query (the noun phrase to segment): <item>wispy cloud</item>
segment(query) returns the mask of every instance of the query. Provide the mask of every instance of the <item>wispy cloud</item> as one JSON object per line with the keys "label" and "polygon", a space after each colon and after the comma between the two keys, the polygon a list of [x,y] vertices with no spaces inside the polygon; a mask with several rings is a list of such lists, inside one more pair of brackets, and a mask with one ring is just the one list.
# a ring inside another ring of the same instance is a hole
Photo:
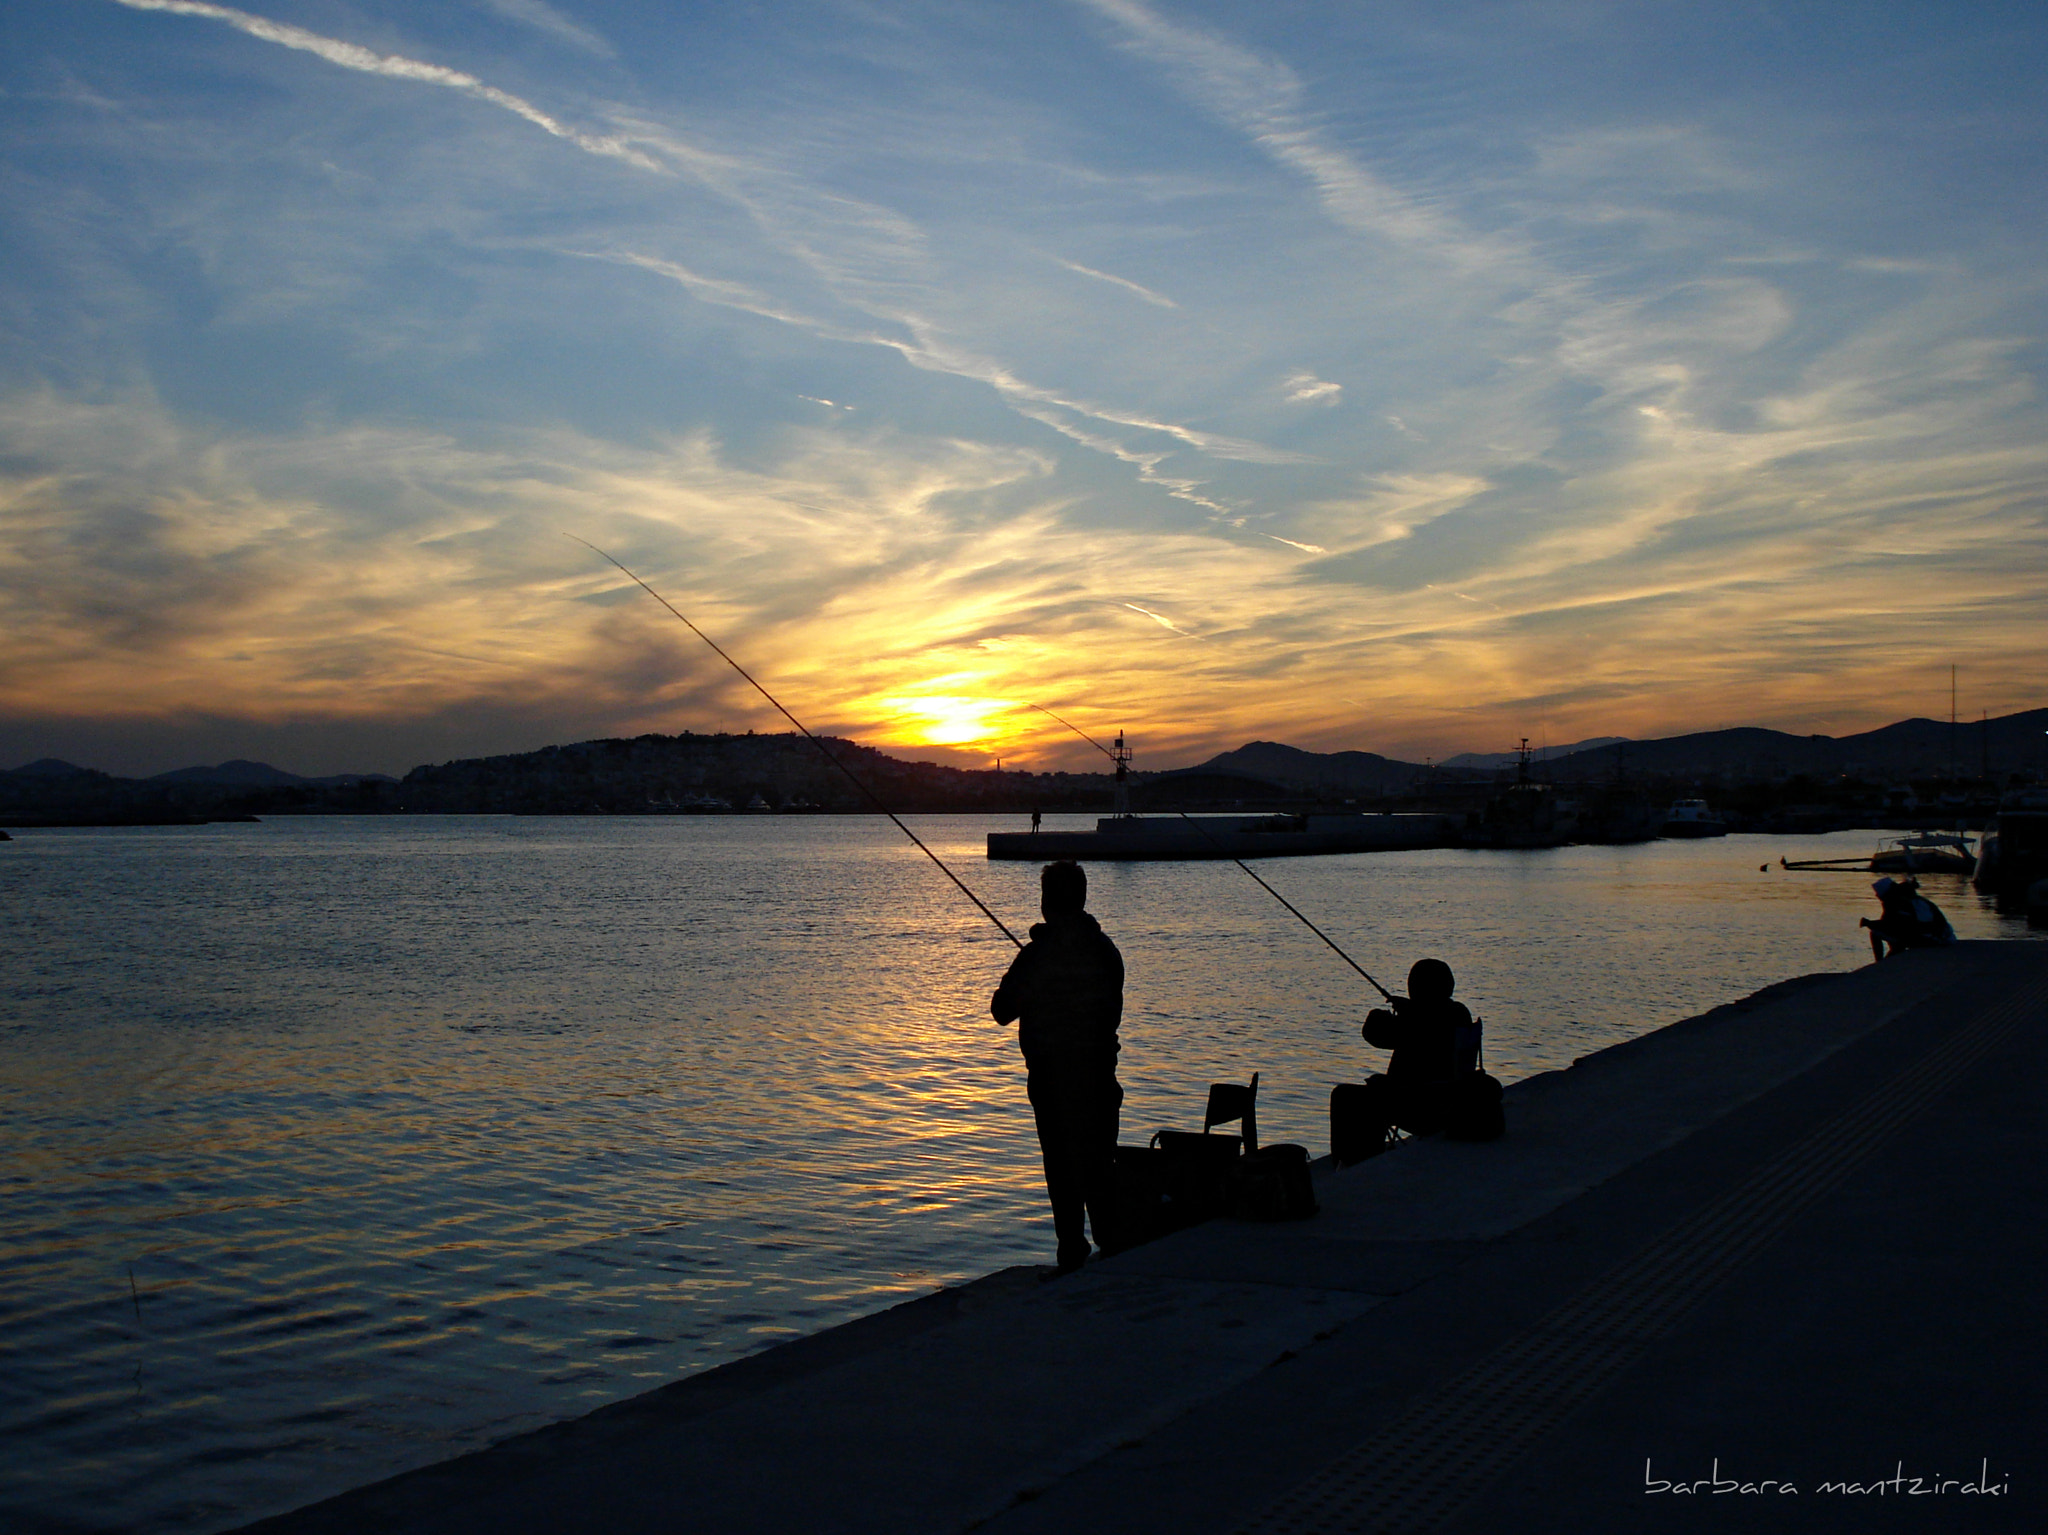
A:
{"label": "wispy cloud", "polygon": [[602,36],[573,20],[543,0],[479,0],[487,9],[512,22],[529,27],[599,57],[609,59],[616,57],[616,50]]}
{"label": "wispy cloud", "polygon": [[1123,30],[1131,49],[1170,73],[1196,100],[1246,136],[1279,163],[1304,177],[1316,190],[1330,217],[1346,228],[1402,240],[1450,246],[1453,233],[1439,217],[1393,187],[1328,138],[1306,108],[1300,78],[1283,62],[1262,56],[1216,32],[1191,23],[1170,20],[1139,0],[1080,0]]}
{"label": "wispy cloud", "polygon": [[345,69],[451,89],[509,112],[591,154],[616,159],[645,170],[660,172],[664,166],[619,136],[592,134],[569,126],[521,98],[461,71],[397,55],[386,55],[358,45],[203,0],[113,0],[117,4],[136,11],[158,12],[218,21],[257,39],[315,56]]}
{"label": "wispy cloud", "polygon": [[[1052,50],[1027,14],[822,8],[801,48],[769,11],[681,11],[612,54],[570,0],[483,0],[434,12],[431,47],[380,26],[378,50],[221,4],[127,0],[48,9],[31,72],[0,98],[10,149],[0,306],[13,340],[0,408],[0,717],[436,719],[449,756],[473,719],[515,720],[522,745],[573,733],[754,723],[751,702],[688,658],[604,571],[577,568],[548,528],[573,524],[677,591],[832,725],[915,744],[923,699],[935,730],[1026,730],[975,699],[1108,698],[1143,724],[1148,758],[1262,735],[1420,756],[1508,738],[1534,717],[1571,734],[1651,734],[1723,717],[1878,724],[1902,710],[1897,664],[1871,668],[1868,649],[1959,658],[2019,702],[2043,670],[2048,436],[2030,370],[2040,288],[2024,94],[1928,60],[1906,114],[1835,56],[1790,87],[1757,77],[1740,115],[1704,97],[1656,8],[1617,21],[1592,61],[1545,7],[1375,12],[1369,29],[1325,7],[1273,18],[1155,0],[1082,0]],[[296,57],[333,64],[311,90],[222,89],[221,69],[269,79]],[[1921,151],[1964,131],[1984,151],[1935,173]],[[1132,646],[1127,611],[1204,645]],[[1953,58],[1992,42],[1965,16]]]}
{"label": "wispy cloud", "polygon": [[1187,630],[1177,625],[1160,613],[1135,603],[1125,602],[1124,606],[1149,618],[1162,627],[1176,634],[1191,638],[1199,638]]}
{"label": "wispy cloud", "polygon": [[1318,379],[1312,374],[1303,372],[1292,375],[1284,382],[1285,398],[1290,404],[1336,405],[1341,399],[1343,391],[1340,384]]}
{"label": "wispy cloud", "polygon": [[1133,293],[1148,303],[1160,308],[1175,309],[1180,306],[1172,299],[1132,280],[1099,270],[1062,258],[1054,257],[1056,264],[1068,270],[1093,279],[1116,286]]}

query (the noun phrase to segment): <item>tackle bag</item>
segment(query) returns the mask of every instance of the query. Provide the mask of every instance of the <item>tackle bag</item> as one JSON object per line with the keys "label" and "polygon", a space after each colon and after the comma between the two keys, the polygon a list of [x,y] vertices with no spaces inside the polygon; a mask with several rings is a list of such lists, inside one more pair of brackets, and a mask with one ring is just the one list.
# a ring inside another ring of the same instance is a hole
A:
{"label": "tackle bag", "polygon": [[1236,1219],[1262,1221],[1305,1219],[1319,1211],[1310,1174],[1307,1148],[1296,1144],[1278,1143],[1244,1154],[1230,1169],[1227,1189],[1228,1213]]}
{"label": "tackle bag", "polygon": [[1476,1070],[1456,1083],[1447,1101],[1443,1132],[1447,1138],[1462,1141],[1489,1141],[1501,1138],[1505,1130],[1502,1084],[1488,1073]]}
{"label": "tackle bag", "polygon": [[1333,1087],[1330,1100],[1330,1136],[1332,1156],[1340,1166],[1347,1166],[1380,1154],[1389,1144],[1390,1121],[1379,1092],[1362,1083],[1341,1083]]}
{"label": "tackle bag", "polygon": [[1154,1133],[1151,1144],[1159,1155],[1165,1199],[1177,1225],[1190,1225],[1225,1212],[1232,1173],[1245,1151],[1240,1138],[1199,1132],[1162,1130]]}
{"label": "tackle bag", "polygon": [[1163,1159],[1156,1147],[1121,1145],[1115,1147],[1113,1165],[1119,1241],[1124,1247],[1149,1242],[1176,1229],[1176,1211],[1168,1196]]}
{"label": "tackle bag", "polygon": [[1145,1146],[1117,1145],[1113,1159],[1121,1246],[1147,1242],[1224,1213],[1229,1204],[1232,1168],[1241,1158],[1242,1144],[1239,1138],[1162,1130]]}

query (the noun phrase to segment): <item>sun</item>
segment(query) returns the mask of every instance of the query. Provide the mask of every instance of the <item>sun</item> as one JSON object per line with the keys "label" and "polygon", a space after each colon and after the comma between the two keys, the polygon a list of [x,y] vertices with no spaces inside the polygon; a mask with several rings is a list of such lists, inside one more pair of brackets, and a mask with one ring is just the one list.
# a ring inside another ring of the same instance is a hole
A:
{"label": "sun", "polygon": [[879,701],[896,715],[909,737],[918,744],[956,746],[972,744],[1002,733],[994,719],[1014,709],[1011,701],[950,692],[931,692],[885,698]]}

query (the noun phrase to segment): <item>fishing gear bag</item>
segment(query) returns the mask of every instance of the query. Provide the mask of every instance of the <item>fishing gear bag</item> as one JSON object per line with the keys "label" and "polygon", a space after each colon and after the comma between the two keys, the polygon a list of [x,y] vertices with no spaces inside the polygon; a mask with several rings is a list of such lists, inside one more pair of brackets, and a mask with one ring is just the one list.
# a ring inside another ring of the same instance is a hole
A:
{"label": "fishing gear bag", "polygon": [[1151,1144],[1158,1154],[1164,1200],[1175,1228],[1200,1222],[1226,1212],[1233,1173],[1245,1150],[1240,1137],[1200,1132],[1162,1130],[1154,1134]]}
{"label": "fishing gear bag", "polygon": [[1121,1243],[1126,1246],[1146,1242],[1218,1215],[1226,1208],[1232,1166],[1242,1159],[1242,1146],[1237,1137],[1161,1130],[1144,1146],[1117,1145],[1113,1163]]}
{"label": "fishing gear bag", "polygon": [[1128,1247],[1157,1239],[1188,1223],[1170,1190],[1167,1166],[1163,1154],[1154,1146],[1117,1145],[1113,1162],[1119,1243]]}
{"label": "fishing gear bag", "polygon": [[1498,1080],[1482,1070],[1474,1070],[1458,1081],[1446,1106],[1443,1132],[1447,1138],[1463,1141],[1491,1141],[1501,1137],[1505,1130],[1503,1087]]}
{"label": "fishing gear bag", "polygon": [[[1115,1160],[1119,1207],[1130,1242],[1145,1241],[1228,1212],[1232,1207],[1234,1169],[1256,1144],[1256,1098],[1258,1077],[1255,1073],[1249,1085],[1213,1083],[1210,1088],[1201,1132],[1159,1130],[1145,1147],[1117,1146]],[[1214,1134],[1215,1126],[1241,1121],[1241,1135]]]}
{"label": "fishing gear bag", "polygon": [[1333,1087],[1330,1100],[1330,1136],[1332,1157],[1341,1166],[1348,1166],[1377,1155],[1386,1150],[1393,1137],[1392,1117],[1383,1102],[1381,1091],[1366,1083],[1341,1083]]}
{"label": "fishing gear bag", "polygon": [[1318,1212],[1306,1147],[1280,1142],[1245,1153],[1231,1168],[1227,1188],[1228,1214],[1241,1220],[1274,1221],[1309,1218]]}

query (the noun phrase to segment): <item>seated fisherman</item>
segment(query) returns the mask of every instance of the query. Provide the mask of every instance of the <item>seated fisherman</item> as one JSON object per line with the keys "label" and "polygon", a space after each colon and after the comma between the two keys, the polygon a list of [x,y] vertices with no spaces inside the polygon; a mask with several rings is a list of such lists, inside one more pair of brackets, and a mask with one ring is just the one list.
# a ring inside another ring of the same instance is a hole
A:
{"label": "seated fisherman", "polygon": [[1372,1076],[1361,1088],[1341,1088],[1333,1098],[1333,1151],[1341,1163],[1359,1160],[1383,1150],[1391,1128],[1414,1134],[1430,1134],[1447,1127],[1461,1092],[1477,1074],[1480,1030],[1466,1007],[1452,999],[1456,979],[1448,965],[1437,959],[1423,959],[1410,968],[1407,997],[1391,999],[1390,1007],[1370,1011],[1361,1031],[1368,1044],[1393,1051],[1386,1074]]}
{"label": "seated fisherman", "polygon": [[1958,941],[1947,919],[1936,904],[1919,894],[1919,882],[1910,877],[1898,881],[1885,876],[1871,886],[1881,905],[1881,915],[1878,919],[1861,918],[1861,925],[1868,929],[1875,960],[1880,960],[1905,948],[1946,946]]}

